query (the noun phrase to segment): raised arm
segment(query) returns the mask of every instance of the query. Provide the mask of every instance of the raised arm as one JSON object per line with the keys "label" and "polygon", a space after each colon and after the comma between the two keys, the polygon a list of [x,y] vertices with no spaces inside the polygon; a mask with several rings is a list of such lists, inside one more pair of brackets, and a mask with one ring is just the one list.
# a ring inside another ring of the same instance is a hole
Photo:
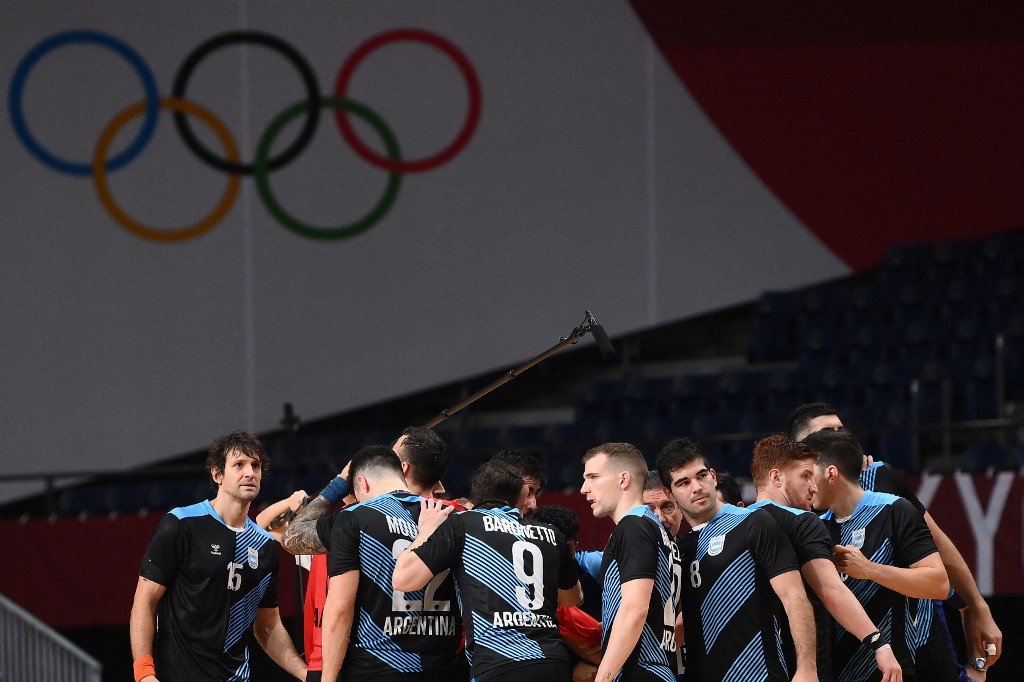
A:
{"label": "raised arm", "polygon": [[432,499],[424,498],[421,502],[421,509],[418,521],[418,535],[409,546],[398,557],[392,580],[393,588],[405,592],[421,589],[433,578],[434,574],[420,556],[413,551],[426,543],[440,526],[452,513],[454,508]]}
{"label": "raised arm", "polygon": [[769,581],[784,606],[795,648],[797,669],[793,681],[817,682],[816,633],[813,611],[803,586],[799,571],[793,570],[777,575]]}
{"label": "raised arm", "polygon": [[330,481],[320,494],[297,513],[284,532],[281,542],[286,550],[295,555],[310,555],[326,553],[326,549],[317,532],[317,521],[348,494],[348,486],[346,480],[349,465],[346,465],[341,474]]}
{"label": "raised arm", "polygon": [[308,496],[304,491],[300,490],[295,492],[290,496],[270,505],[258,514],[255,521],[258,526],[267,530],[280,542],[284,530]]}

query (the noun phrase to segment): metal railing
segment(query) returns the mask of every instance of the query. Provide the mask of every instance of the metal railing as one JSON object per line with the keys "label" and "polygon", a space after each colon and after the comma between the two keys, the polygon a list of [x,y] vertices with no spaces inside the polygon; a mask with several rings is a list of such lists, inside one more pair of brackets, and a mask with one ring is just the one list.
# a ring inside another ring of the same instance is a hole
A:
{"label": "metal railing", "polygon": [[0,682],[101,682],[102,669],[100,663],[51,628],[5,597],[0,594]]}

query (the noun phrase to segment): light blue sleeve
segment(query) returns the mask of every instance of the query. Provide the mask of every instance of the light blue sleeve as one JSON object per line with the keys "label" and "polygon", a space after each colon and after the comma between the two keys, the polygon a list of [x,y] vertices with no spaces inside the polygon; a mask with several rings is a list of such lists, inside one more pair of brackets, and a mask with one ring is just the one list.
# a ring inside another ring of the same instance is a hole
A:
{"label": "light blue sleeve", "polygon": [[582,570],[599,582],[601,581],[601,565],[603,558],[603,552],[599,551],[578,551],[576,554],[576,559]]}

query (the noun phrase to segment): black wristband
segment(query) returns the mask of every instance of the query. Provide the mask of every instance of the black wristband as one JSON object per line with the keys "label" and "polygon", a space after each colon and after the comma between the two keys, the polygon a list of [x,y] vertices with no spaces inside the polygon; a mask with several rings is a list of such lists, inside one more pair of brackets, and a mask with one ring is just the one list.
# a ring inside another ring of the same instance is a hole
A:
{"label": "black wristband", "polygon": [[886,646],[888,643],[882,634],[876,630],[865,637],[862,641],[862,645],[873,651],[876,651],[884,646]]}

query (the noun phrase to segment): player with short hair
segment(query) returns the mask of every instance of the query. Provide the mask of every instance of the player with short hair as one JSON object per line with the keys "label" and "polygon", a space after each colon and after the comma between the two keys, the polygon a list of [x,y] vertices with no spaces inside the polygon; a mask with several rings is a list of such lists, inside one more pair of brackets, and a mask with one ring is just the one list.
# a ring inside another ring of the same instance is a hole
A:
{"label": "player with short hair", "polygon": [[541,680],[569,680],[570,662],[555,619],[557,604],[576,606],[582,598],[575,562],[562,533],[553,527],[523,518],[518,509],[530,493],[520,468],[493,458],[477,471],[470,486],[473,509],[451,516],[451,508],[434,503],[424,503],[418,539],[398,559],[393,578],[395,589],[416,590],[453,570],[461,602],[473,678],[480,682],[532,679]]}
{"label": "player with short hair", "polygon": [[[905,681],[915,679],[914,666],[913,628],[908,599],[941,599],[947,594],[949,583],[935,544],[922,517],[907,500],[893,495],[864,491],[859,482],[863,453],[858,441],[847,431],[822,430],[809,436],[803,441],[817,453],[814,477],[815,488],[812,503],[816,509],[828,509],[822,517],[830,531],[835,549],[834,560],[846,583],[893,650],[902,668]],[[840,679],[879,679],[881,675],[875,668],[875,658],[870,650],[840,627],[835,627],[832,645],[833,674]]]}
{"label": "player with short hair", "polygon": [[816,680],[816,658],[813,613],[802,584],[793,548],[770,515],[720,503],[715,491],[716,473],[697,444],[687,439],[673,439],[661,450],[656,465],[663,483],[668,486],[693,530],[679,541],[684,569],[682,605],[687,647],[686,679],[701,682],[719,682],[723,680],[789,680],[777,622],[778,600],[782,602],[796,648],[797,668],[793,680]]}
{"label": "player with short hair", "polygon": [[597,518],[610,517],[616,524],[603,553],[600,568],[603,585],[602,609],[603,655],[596,679],[602,682],[613,679],[632,680],[661,680],[673,682],[676,676],[669,663],[677,650],[675,627],[681,568],[678,548],[660,521],[642,501],[648,471],[647,464],[639,450],[629,443],[607,443],[591,449],[584,455],[584,481],[581,489]]}
{"label": "player with short hair", "polygon": [[332,522],[320,519],[321,532],[330,528],[328,569],[330,577],[323,618],[323,682],[373,680],[384,682],[403,680],[450,681],[454,656],[461,637],[459,618],[451,606],[456,594],[451,577],[442,574],[422,592],[404,593],[393,589],[391,583],[396,559],[419,535],[418,523],[423,498],[407,491],[401,461],[392,449],[382,445],[363,447],[349,463],[349,487],[359,503],[334,513]]}
{"label": "player with short hair", "polygon": [[738,481],[730,475],[725,473],[717,473],[717,486],[716,493],[720,501],[724,504],[730,504],[741,508],[746,506],[742,496],[742,489]]}
{"label": "player with short hair", "polygon": [[[860,477],[861,485],[865,490],[893,494],[907,499],[922,515],[937,546],[951,586],[955,591],[955,599],[949,599],[961,612],[966,643],[970,650],[972,666],[966,673],[973,679],[981,679],[981,673],[996,662],[1001,655],[1003,636],[992,616],[990,608],[981,593],[970,569],[957,547],[922,504],[899,471],[887,463],[866,457]],[[953,680],[957,677],[955,653],[950,643],[942,603],[935,603],[933,609],[924,608],[918,616],[919,632],[916,638],[921,655],[917,656],[920,678]],[[809,403],[796,407],[787,420],[787,431],[791,439],[798,440],[823,429],[842,429],[843,424],[835,408],[827,403]]]}
{"label": "player with short hair", "polygon": [[503,461],[516,467],[522,472],[524,480],[529,488],[529,492],[521,508],[521,513],[525,518],[529,518],[537,507],[537,499],[547,481],[547,470],[545,465],[534,453],[517,449],[505,449],[492,456],[490,461]]}
{"label": "player with short hair", "polygon": [[661,522],[669,533],[670,537],[674,539],[678,536],[682,523],[682,513],[675,499],[663,485],[657,471],[649,470],[644,487],[642,501]]}
{"label": "player with short hair", "polygon": [[130,635],[136,682],[165,682],[244,681],[250,679],[249,644],[253,635],[272,659],[295,678],[305,679],[306,668],[281,621],[277,605],[277,542],[248,517],[249,506],[258,493],[269,461],[258,438],[241,430],[214,440],[205,463],[218,490],[213,500],[174,509],[161,519],[143,560],[130,618]]}
{"label": "player with short hair", "polygon": [[[832,681],[830,662],[831,621],[829,613],[850,633],[873,649],[876,665],[883,674],[883,682],[900,682],[903,672],[886,640],[869,637],[879,631],[850,590],[843,584],[833,562],[833,545],[831,535],[821,520],[811,512],[811,498],[816,489],[814,482],[814,464],[818,455],[809,447],[779,434],[763,438],[755,444],[751,464],[751,472],[758,500],[748,508],[772,515],[795,550],[801,574],[807,586],[816,621],[818,674],[820,682]],[[786,653],[792,652],[793,644],[784,629]]]}

